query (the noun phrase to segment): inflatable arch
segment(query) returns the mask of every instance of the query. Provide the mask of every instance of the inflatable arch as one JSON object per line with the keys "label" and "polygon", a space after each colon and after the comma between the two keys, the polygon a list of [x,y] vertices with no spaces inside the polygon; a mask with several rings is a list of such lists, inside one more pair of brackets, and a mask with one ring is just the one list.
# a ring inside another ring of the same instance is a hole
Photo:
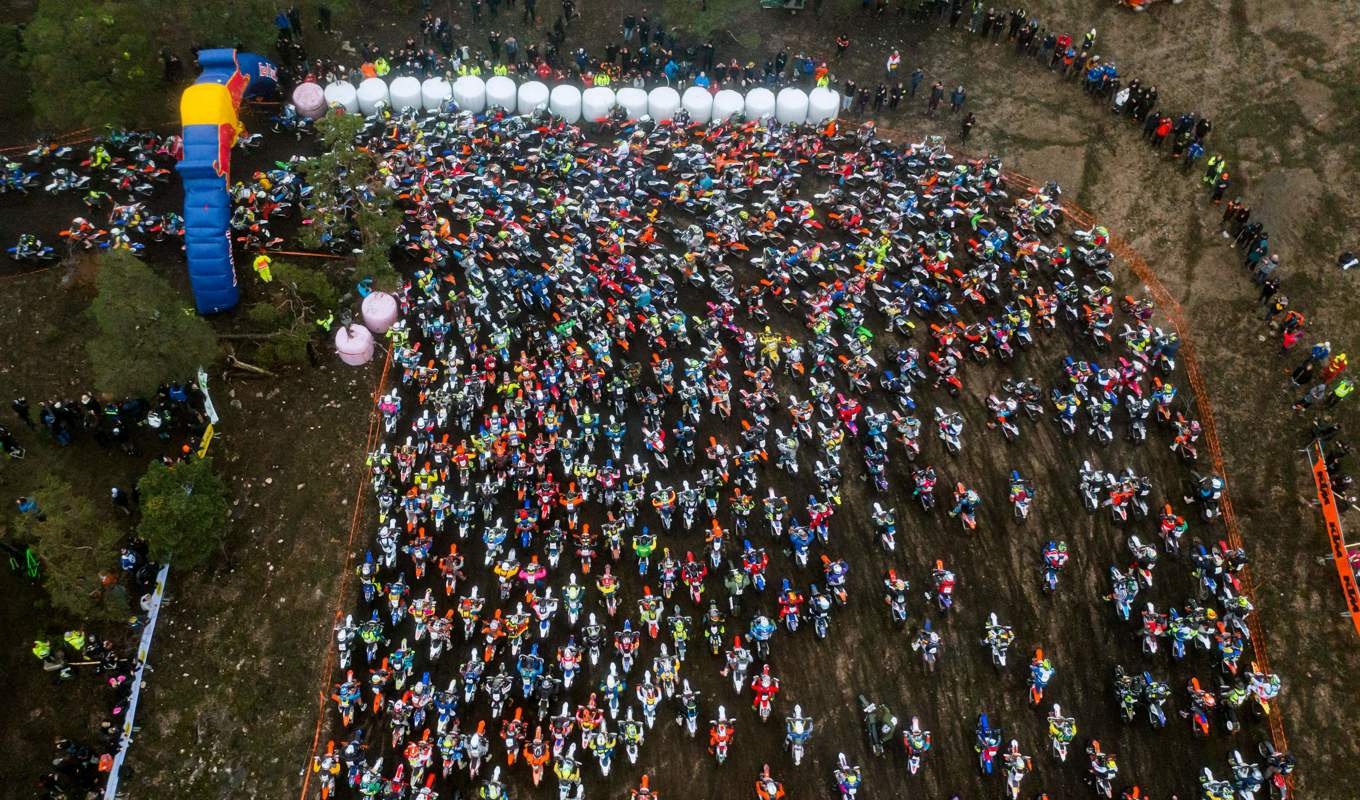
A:
{"label": "inflatable arch", "polygon": [[230,49],[200,50],[198,58],[202,71],[196,83],[183,92],[180,103],[183,132],[183,156],[177,167],[185,188],[184,216],[186,257],[195,303],[200,314],[211,314],[235,307],[240,297],[236,282],[229,225],[232,213],[229,191],[231,150],[242,127],[237,114],[242,99],[273,95],[277,89],[277,70],[271,62],[259,56]]}

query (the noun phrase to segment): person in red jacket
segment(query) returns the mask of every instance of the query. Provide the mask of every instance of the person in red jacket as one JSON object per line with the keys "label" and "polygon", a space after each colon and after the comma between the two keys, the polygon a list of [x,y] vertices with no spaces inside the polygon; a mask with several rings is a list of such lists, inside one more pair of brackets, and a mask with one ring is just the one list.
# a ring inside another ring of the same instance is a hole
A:
{"label": "person in red jacket", "polygon": [[751,687],[754,694],[752,704],[753,709],[759,708],[763,702],[771,702],[780,690],[780,681],[770,673],[770,666],[767,664],[762,667],[762,672],[752,678]]}
{"label": "person in red jacket", "polygon": [[1163,115],[1159,119],[1154,131],[1152,143],[1154,148],[1160,148],[1161,144],[1171,132],[1173,125],[1172,120],[1168,115]]}

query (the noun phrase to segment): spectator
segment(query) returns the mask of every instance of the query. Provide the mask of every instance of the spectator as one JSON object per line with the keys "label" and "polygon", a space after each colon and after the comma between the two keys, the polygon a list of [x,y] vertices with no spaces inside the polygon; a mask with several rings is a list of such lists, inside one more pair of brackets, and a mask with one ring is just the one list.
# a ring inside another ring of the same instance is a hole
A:
{"label": "spectator", "polygon": [[933,118],[936,111],[944,98],[945,91],[942,82],[938,81],[932,85],[928,102],[928,107],[927,116]]}
{"label": "spectator", "polygon": [[36,521],[41,522],[46,520],[45,514],[41,510],[35,497],[31,496],[20,496],[15,502],[17,508],[20,513],[25,514],[32,515]]}
{"label": "spectator", "polygon": [[28,428],[33,428],[34,424],[28,402],[25,397],[18,397],[12,401],[11,406],[15,412]]}

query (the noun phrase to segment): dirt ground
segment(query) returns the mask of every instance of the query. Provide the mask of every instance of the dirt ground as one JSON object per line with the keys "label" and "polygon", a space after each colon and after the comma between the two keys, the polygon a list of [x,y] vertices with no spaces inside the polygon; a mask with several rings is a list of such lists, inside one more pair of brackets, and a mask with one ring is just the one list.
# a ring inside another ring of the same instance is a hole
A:
{"label": "dirt ground", "polygon": [[[969,150],[999,152],[1011,168],[1036,178],[1055,178],[1081,203],[1135,244],[1186,308],[1208,375],[1236,503],[1252,558],[1272,662],[1287,681],[1280,707],[1300,767],[1298,787],[1304,797],[1343,798],[1360,778],[1344,723],[1355,716],[1356,643],[1341,602],[1313,508],[1299,419],[1288,413],[1278,349],[1255,318],[1254,290],[1218,235],[1217,216],[1194,178],[1184,178],[1141,144],[1136,131],[1055,75],[974,37],[861,14],[857,3],[827,3],[820,20],[715,0],[705,15],[689,2],[663,4],[667,22],[684,19],[719,36],[732,30],[733,48],[829,50],[836,31],[855,39],[842,72],[876,75],[890,46],[903,48],[905,71],[920,62],[930,79],[964,83],[979,121]],[[973,640],[992,605],[1018,629],[1016,658],[1038,643],[1056,655],[1055,696],[1121,757],[1122,773],[1164,796],[1190,793],[1195,765],[1222,765],[1223,738],[1194,743],[1180,724],[1154,737],[1142,725],[1123,729],[1112,718],[1108,668],[1087,641],[1109,641],[1124,663],[1141,663],[1136,639],[1111,636],[1100,572],[1123,542],[1107,523],[1072,510],[1072,462],[1086,456],[1041,427],[1010,448],[981,435],[958,463],[938,458],[943,484],[957,472],[980,484],[985,498],[980,547],[962,544],[958,530],[899,504],[902,548],[893,559],[921,587],[928,559],[959,557],[959,615],[948,622],[943,669],[927,679],[876,602],[875,575],[859,571],[852,592],[856,620],[838,616],[832,629],[849,647],[809,647],[812,668],[799,672],[791,647],[775,646],[776,665],[788,683],[781,701],[818,696],[813,712],[822,726],[803,769],[775,766],[800,796],[823,796],[834,741],[862,747],[851,704],[858,690],[890,701],[899,715],[920,714],[938,742],[921,774],[909,782],[901,764],[864,760],[869,796],[1000,795],[1000,782],[980,783],[970,748],[973,716],[985,707],[1032,752],[1042,745],[1040,721],[1024,704],[1022,669],[996,679]],[[272,383],[232,383],[240,408],[219,398],[225,419],[216,452],[238,492],[228,562],[207,575],[173,576],[134,757],[130,797],[286,797],[294,793],[311,735],[336,578],[359,466],[372,374],[332,367]],[[1046,23],[1073,32],[1097,26],[1100,52],[1160,88],[1164,106],[1206,112],[1216,123],[1210,142],[1228,156],[1236,186],[1266,221],[1284,261],[1285,290],[1334,344],[1341,344],[1352,296],[1334,262],[1357,218],[1354,81],[1358,73],[1353,3],[1189,2],[1136,14],[1088,0],[1027,3]],[[67,322],[78,312],[54,272],[9,281],[0,391],[38,396],[82,372]],[[757,723],[745,711],[732,762],[720,773],[703,760],[692,782],[705,797],[744,797],[761,760],[784,765],[775,734],[752,736]],[[19,747],[4,748],[5,786],[32,775],[24,763],[46,749],[46,733],[66,726],[73,708],[21,675],[22,668],[4,670],[18,695],[40,698]],[[675,752],[653,784],[672,797],[702,750],[667,725],[644,747],[644,762]],[[1053,610],[1037,592],[1038,547],[1049,530],[1079,546]],[[1019,466],[1046,491],[1024,530],[1001,524],[1004,469]],[[882,123],[903,138],[955,133],[955,119],[926,120],[919,103]],[[1044,753],[1025,788],[1083,797],[1074,764],[1056,770]],[[590,4],[567,44],[587,44],[615,26],[625,3]],[[1165,454],[1145,448],[1127,459],[1150,469],[1168,491],[1177,484]],[[1036,377],[1052,374],[1063,348],[1054,343],[1025,362]],[[883,562],[866,547],[843,535],[851,564]],[[869,525],[850,501],[837,519],[842,533]],[[635,773],[619,763],[607,796],[618,796]],[[1161,604],[1184,593],[1183,585],[1163,580],[1154,596]],[[1161,662],[1155,667],[1178,691],[1185,675]],[[33,368],[39,358],[73,366],[55,375]],[[825,667],[845,679],[834,687],[820,678]],[[697,672],[711,675],[704,653],[695,653]],[[0,228],[15,220],[6,204]],[[1109,452],[1106,468],[1124,463]]]}
{"label": "dirt ground", "polygon": [[[834,795],[828,779],[839,749],[863,765],[868,796],[1000,796],[1002,779],[980,777],[971,745],[978,712],[985,711],[1035,757],[1036,771],[1024,788],[1072,798],[1087,794],[1079,754],[1060,767],[1046,751],[1046,710],[1027,706],[1025,661],[1040,646],[1060,670],[1046,697],[1077,718],[1084,736],[1096,737],[1121,758],[1121,784],[1139,782],[1153,797],[1192,796],[1199,766],[1222,764],[1230,747],[1251,747],[1266,734],[1257,720],[1235,742],[1221,736],[1198,741],[1172,709],[1185,707],[1182,688],[1193,674],[1210,681],[1212,670],[1201,656],[1176,665],[1167,653],[1143,657],[1135,626],[1117,624],[1107,601],[1109,564],[1125,562],[1127,534],[1151,535],[1151,521],[1117,529],[1105,514],[1087,515],[1081,507],[1075,469],[1085,458],[1108,471],[1129,467],[1154,479],[1153,507],[1178,498],[1187,474],[1156,436],[1147,446],[1098,448],[1082,437],[1064,439],[1050,423],[1025,424],[1021,440],[1012,444],[982,427],[985,393],[998,390],[1003,377],[1027,375],[1046,385],[1059,378],[1063,354],[1097,357],[1061,331],[1010,364],[967,369],[967,393],[957,401],[926,392],[926,401],[960,409],[971,419],[962,455],[950,458],[933,438],[924,443],[921,461],[937,466],[941,488],[963,480],[985,498],[977,533],[967,534],[939,508],[927,515],[911,500],[909,465],[896,457],[889,471],[892,491],[881,497],[866,490],[856,457],[848,455],[845,499],[833,522],[830,552],[851,564],[850,605],[833,613],[831,637],[816,643],[808,629],[775,636],[771,664],[783,683],[775,720],[799,703],[818,725],[803,766],[795,771],[782,751],[779,722],[761,723],[718,671],[722,665],[697,642],[680,674],[703,694],[701,719],[710,718],[719,702],[736,714],[738,734],[728,763],[719,767],[669,719],[667,703],[636,767],[617,760],[607,781],[586,765],[588,794],[622,798],[644,770],[662,794],[744,799],[761,764],[769,762],[799,797],[828,798]],[[934,735],[935,746],[918,776],[908,776],[900,751],[876,761],[866,753],[856,694],[887,703],[903,720],[915,715]],[[1141,719],[1134,725],[1121,724],[1111,695],[1114,663],[1139,671],[1147,669],[1176,688],[1167,730],[1153,733]],[[904,627],[892,624],[881,600],[881,576],[890,566],[923,590],[935,558],[942,558],[959,577],[956,608],[946,617],[931,612],[917,590],[912,592],[911,621]],[[1009,668],[996,672],[978,643],[987,614],[994,611],[1017,632]],[[1040,549],[1050,537],[1068,540],[1074,557],[1055,597],[1043,595],[1040,578]],[[1184,559],[1159,566],[1156,587],[1139,601],[1180,604],[1194,592]],[[942,665],[929,675],[908,643],[924,616],[931,616],[944,638]],[[1019,469],[1039,490],[1035,514],[1018,526],[1005,500],[1010,469]],[[899,550],[886,555],[872,536],[871,506],[875,501],[894,505],[899,511]],[[771,545],[770,585],[787,576],[798,586],[821,579],[817,567],[799,568],[790,555]],[[469,579],[494,598],[494,580],[481,564],[482,546],[470,539],[459,548],[467,553]],[[805,479],[794,480],[766,468],[761,476],[796,505],[808,490]],[[661,538],[676,553],[703,548],[701,531],[685,534],[678,527]],[[460,658],[445,657],[435,667],[419,657],[415,672],[430,669],[436,687],[456,675]],[[622,577],[624,612],[642,589],[627,557],[614,570]],[[603,672],[589,669],[566,696],[574,706],[593,690]],[[506,771],[517,796],[546,796],[549,790],[531,791],[524,768]],[[677,465],[660,473],[666,483],[694,477],[693,470]],[[1193,522],[1191,536],[1213,542],[1223,530]],[[743,607],[776,610],[771,588],[762,599],[747,598]],[[674,600],[698,622],[703,611],[678,592]],[[565,626],[557,620],[546,653],[565,641]],[[719,425],[709,422],[699,433],[730,440]],[[645,666],[656,652],[656,642],[647,642],[637,661]],[[374,741],[369,756],[401,757]],[[361,716],[358,726],[384,733],[387,727]],[[766,544],[765,532],[753,521],[751,540]],[[353,607],[358,620],[372,608],[359,600]],[[783,316],[777,321],[796,334],[798,321]],[[510,496],[497,512],[508,516],[515,503]],[[890,402],[878,393],[869,402],[882,409]],[[436,580],[413,584],[413,597]],[[710,576],[708,596],[722,595]],[[479,698],[472,714],[483,714],[485,700]],[[644,512],[639,525],[657,522]],[[487,606],[513,610],[511,602]],[[595,599],[586,610],[601,611]]]}

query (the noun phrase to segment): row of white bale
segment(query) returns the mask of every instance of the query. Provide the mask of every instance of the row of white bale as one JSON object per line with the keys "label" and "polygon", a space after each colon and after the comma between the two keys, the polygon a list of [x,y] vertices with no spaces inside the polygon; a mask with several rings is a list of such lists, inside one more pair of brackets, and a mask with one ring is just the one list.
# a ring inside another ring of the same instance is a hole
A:
{"label": "row of white bale", "polygon": [[398,77],[389,84],[381,78],[367,78],[357,87],[343,80],[322,88],[314,83],[300,84],[291,97],[300,113],[315,118],[323,115],[328,107],[339,106],[352,113],[372,114],[380,108],[440,110],[452,99],[458,108],[475,112],[498,107],[517,114],[529,114],[545,106],[571,124],[583,119],[593,121],[607,117],[617,105],[632,120],[647,116],[656,121],[670,120],[682,107],[694,123],[722,122],[739,113],[748,119],[776,118],[782,124],[822,123],[836,118],[840,108],[839,92],[819,86],[810,92],[790,87],[776,93],[761,86],[744,94],[733,90],[713,92],[693,85],[681,93],[670,87],[659,87],[648,91],[630,87],[615,89],[597,86],[582,89],[565,83],[552,88],[537,80],[518,84],[506,76],[494,76],[487,80],[474,76],[462,76],[452,83],[437,77],[421,81],[412,77]]}

